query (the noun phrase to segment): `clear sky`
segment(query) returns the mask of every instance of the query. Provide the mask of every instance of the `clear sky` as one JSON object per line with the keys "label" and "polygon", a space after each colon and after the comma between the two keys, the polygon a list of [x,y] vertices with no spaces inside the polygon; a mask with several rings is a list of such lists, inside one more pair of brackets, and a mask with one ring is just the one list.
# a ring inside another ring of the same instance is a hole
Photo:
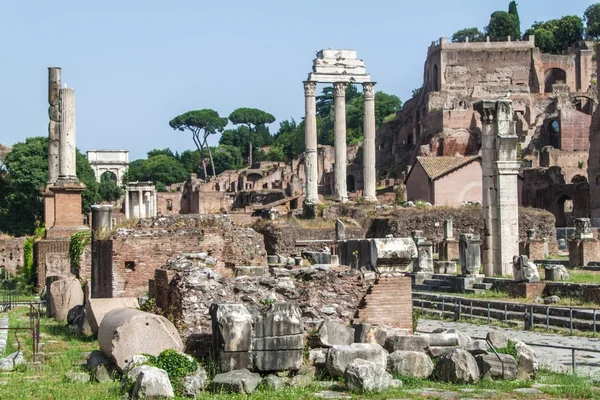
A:
{"label": "clear sky", "polygon": [[[227,0],[213,1],[191,0],[54,0],[0,0],[0,78],[0,143],[11,145],[28,137],[47,135],[47,66],[58,66],[63,68],[63,82],[76,90],[77,145],[82,151],[107,148],[129,150],[131,160],[144,157],[150,149],[167,147],[179,151],[194,148],[190,134],[172,130],[167,124],[174,116],[192,109],[213,108],[225,117],[237,107],[256,107],[272,113],[279,121],[292,117],[299,121],[303,116],[304,106],[302,82],[310,71],[315,52],[323,48],[355,48],[379,89],[408,100],[411,90],[421,86],[424,58],[430,42],[464,27],[486,26],[491,13],[496,10],[507,10],[509,0],[361,0]],[[580,15],[594,0],[520,0],[519,11],[523,32],[534,22],[573,14]],[[277,130],[278,122],[270,129]]]}

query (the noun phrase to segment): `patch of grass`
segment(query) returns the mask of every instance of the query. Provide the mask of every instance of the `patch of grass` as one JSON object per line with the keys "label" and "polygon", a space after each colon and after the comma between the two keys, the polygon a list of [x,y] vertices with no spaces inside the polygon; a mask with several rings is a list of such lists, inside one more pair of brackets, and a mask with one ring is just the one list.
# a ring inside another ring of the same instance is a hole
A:
{"label": "patch of grass", "polygon": [[595,271],[570,270],[568,271],[570,276],[568,282],[577,283],[600,284],[600,271],[597,272]]}

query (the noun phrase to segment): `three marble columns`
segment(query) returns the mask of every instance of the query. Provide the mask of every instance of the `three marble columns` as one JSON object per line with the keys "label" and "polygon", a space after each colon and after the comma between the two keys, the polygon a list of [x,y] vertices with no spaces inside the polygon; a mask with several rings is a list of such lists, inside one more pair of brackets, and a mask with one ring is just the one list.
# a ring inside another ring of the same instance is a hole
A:
{"label": "three marble columns", "polygon": [[[316,90],[317,82],[304,81],[305,103],[305,154],[306,186],[305,201],[312,203],[319,203],[318,194],[317,145],[316,104]],[[334,137],[335,159],[335,200],[344,202],[348,200],[346,176],[347,157],[346,140],[346,119],[345,100],[346,90],[348,83],[337,81],[334,85]],[[375,152],[375,121],[374,82],[363,82],[364,114],[363,171],[363,179],[364,185],[363,194],[365,201],[376,201]]]}

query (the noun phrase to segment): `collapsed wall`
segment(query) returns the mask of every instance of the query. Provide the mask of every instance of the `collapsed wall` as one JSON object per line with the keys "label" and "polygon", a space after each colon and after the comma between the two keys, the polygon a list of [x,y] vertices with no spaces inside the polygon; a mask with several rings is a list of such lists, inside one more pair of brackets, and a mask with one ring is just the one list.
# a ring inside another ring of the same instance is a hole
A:
{"label": "collapsed wall", "polygon": [[201,265],[188,262],[172,262],[160,269],[156,270],[155,283],[156,304],[169,319],[176,321],[186,345],[186,351],[201,357],[207,356],[211,346],[211,322],[209,310],[212,303],[237,303],[244,304],[252,314],[274,302],[297,302],[301,310],[305,331],[315,326],[324,319],[335,320],[349,324],[372,282],[365,280],[362,273],[356,269],[320,268],[306,268],[291,270],[280,268],[273,269],[273,276],[226,278]]}
{"label": "collapsed wall", "polygon": [[228,215],[179,215],[175,216],[141,219],[133,228],[119,228],[109,239],[94,241],[93,273],[94,275],[92,292],[94,297],[137,297],[148,291],[150,282],[154,277],[154,271],[164,265],[170,259],[181,253],[205,253],[212,261],[211,267],[223,275],[232,275],[231,267],[242,265],[266,265],[266,254],[262,236],[252,229],[235,226]]}
{"label": "collapsed wall", "polygon": [[16,274],[18,268],[22,267],[24,264],[24,251],[25,237],[0,239],[0,268],[3,268],[12,275]]}
{"label": "collapsed wall", "polygon": [[[412,230],[421,230],[424,237],[435,243],[441,242],[444,237],[444,220],[452,219],[455,238],[461,233],[474,233],[483,235],[483,222],[481,206],[464,206],[459,208],[448,207],[402,208],[380,216],[372,218],[367,229],[366,238],[381,238],[391,235],[395,237],[409,237]],[[537,238],[546,239],[551,243],[555,243],[555,217],[548,211],[538,209],[519,207],[519,241],[527,240],[527,230],[535,229]]]}

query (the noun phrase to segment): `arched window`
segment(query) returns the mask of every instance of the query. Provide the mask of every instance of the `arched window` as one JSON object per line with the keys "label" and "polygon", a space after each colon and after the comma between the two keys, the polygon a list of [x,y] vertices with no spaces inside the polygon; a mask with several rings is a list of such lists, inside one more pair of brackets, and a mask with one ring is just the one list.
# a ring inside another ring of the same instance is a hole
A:
{"label": "arched window", "polygon": [[546,69],[544,83],[545,81],[545,93],[552,93],[552,85],[560,82],[565,83],[566,81],[566,73],[563,69],[557,68],[551,68],[547,70]]}

